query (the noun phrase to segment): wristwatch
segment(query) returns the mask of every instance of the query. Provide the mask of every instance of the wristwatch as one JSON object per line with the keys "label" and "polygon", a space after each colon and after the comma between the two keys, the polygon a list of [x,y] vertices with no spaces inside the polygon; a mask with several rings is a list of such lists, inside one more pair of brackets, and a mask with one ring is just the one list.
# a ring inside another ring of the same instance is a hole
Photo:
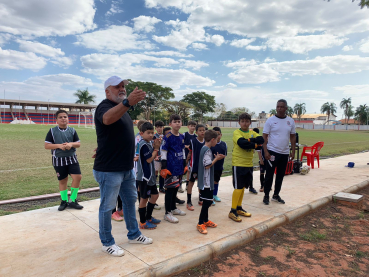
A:
{"label": "wristwatch", "polygon": [[128,99],[124,99],[122,102],[123,105],[129,108],[132,106],[129,104],[129,100]]}

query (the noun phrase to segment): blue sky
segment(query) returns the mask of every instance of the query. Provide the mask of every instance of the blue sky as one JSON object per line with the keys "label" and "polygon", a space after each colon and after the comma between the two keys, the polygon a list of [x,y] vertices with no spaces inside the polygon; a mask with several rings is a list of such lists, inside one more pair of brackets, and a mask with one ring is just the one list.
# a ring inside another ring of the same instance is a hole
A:
{"label": "blue sky", "polygon": [[[218,103],[224,103],[229,110],[236,107],[246,107],[257,113],[273,109],[278,99],[285,98],[292,107],[297,103],[306,103],[307,113],[319,112],[323,102],[335,102],[338,107],[343,97],[351,97],[354,107],[369,103],[369,10],[360,8],[349,0],[333,0],[329,2],[321,0],[302,1],[294,0],[277,1],[265,0],[252,1],[240,0],[219,1],[215,0],[137,0],[133,1],[89,0],[20,0],[16,1],[0,0],[0,98],[3,98],[3,90],[7,99],[15,99],[66,102],[75,102],[74,91],[88,87],[89,91],[97,96],[97,103],[104,99],[103,83],[111,74],[138,81],[148,81],[171,87],[178,100],[188,93],[195,91],[204,91],[215,96]],[[342,110],[338,108],[338,117],[342,118]]]}

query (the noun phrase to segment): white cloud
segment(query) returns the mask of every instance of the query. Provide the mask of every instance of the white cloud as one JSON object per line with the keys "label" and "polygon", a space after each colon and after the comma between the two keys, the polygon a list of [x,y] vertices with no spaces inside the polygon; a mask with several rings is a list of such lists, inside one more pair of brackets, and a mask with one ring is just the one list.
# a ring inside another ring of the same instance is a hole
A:
{"label": "white cloud", "polygon": [[[137,54],[109,55],[107,54],[93,54],[89,55],[81,56],[81,61],[84,68],[82,71],[86,73],[96,75],[99,79],[104,80],[114,74],[122,77],[123,78],[129,78],[135,80],[153,82],[176,89],[183,85],[194,86],[211,86],[216,82],[209,78],[201,76],[184,69],[174,69],[150,67],[144,65],[144,61],[154,60],[155,57],[151,57],[143,55]],[[168,65],[171,59],[166,58],[156,58],[156,63],[164,65],[166,60]]]}
{"label": "white cloud", "polygon": [[369,19],[365,10],[358,9],[356,4],[352,4],[351,1],[343,0],[329,1],[309,1],[309,6],[303,1],[290,0],[280,1],[261,0],[257,1],[231,0],[226,1],[210,0],[197,1],[189,0],[175,0],[171,1],[163,0],[145,0],[146,6],[150,8],[175,8],[180,10],[185,13],[189,14],[188,23],[210,28],[248,37],[255,37],[266,38],[280,36],[291,37],[301,34],[312,34],[318,32],[340,36],[352,33],[363,32],[369,29]]}
{"label": "white cloud", "polygon": [[37,42],[21,40],[16,40],[19,44],[19,48],[21,51],[37,53],[47,57],[51,57],[62,56],[66,54],[59,48],[55,48],[45,44]]}
{"label": "white cloud", "polygon": [[0,68],[7,69],[19,70],[24,69],[30,69],[36,71],[41,69],[46,66],[47,63],[44,57],[39,57],[33,53],[29,52],[23,52],[12,50],[3,50],[0,46]]}
{"label": "white cloud", "polygon": [[349,45],[345,45],[342,49],[342,51],[346,51],[345,52],[353,50],[353,46]]}
{"label": "white cloud", "polygon": [[360,48],[359,48],[361,52],[365,53],[369,53],[369,39],[365,39],[367,40],[362,40],[361,43]]}
{"label": "white cloud", "polygon": [[73,93],[78,89],[84,88],[88,87],[91,93],[96,86],[100,86],[102,91],[102,84],[95,84],[88,78],[70,74],[57,74],[55,75],[48,75],[32,77],[22,82],[0,82],[0,86],[1,90],[6,89],[7,93],[10,93],[18,98],[30,100],[47,101],[49,98],[51,102],[68,102],[75,103],[75,97]]}
{"label": "white cloud", "polygon": [[93,29],[97,26],[93,23],[95,13],[94,0],[77,1],[73,0],[55,0],[51,1],[45,0],[20,0],[14,1],[0,0],[0,32],[8,33],[16,35],[33,36],[66,36],[66,35],[82,33]]}
{"label": "white cloud", "polygon": [[173,27],[170,34],[166,36],[158,36],[154,35],[153,38],[156,42],[175,48],[179,50],[184,50],[191,44],[196,41],[203,41],[205,36],[205,32],[204,28],[198,25],[188,23],[184,21],[179,21],[178,19],[175,21],[171,20],[164,23],[167,25]]}
{"label": "white cloud", "polygon": [[0,34],[0,46],[1,46],[8,42],[13,36],[9,34],[1,33]]}
{"label": "white cloud", "polygon": [[192,43],[192,45],[191,45],[193,49],[198,50],[206,50],[208,49],[206,44],[202,43]]}
{"label": "white cloud", "polygon": [[272,62],[276,62],[276,59],[267,57],[264,61],[265,63]]}
{"label": "white cloud", "polygon": [[224,37],[220,35],[211,35],[213,36],[208,35],[205,39],[206,42],[214,43],[217,46],[221,46],[225,41]]}
{"label": "white cloud", "polygon": [[112,1],[111,6],[111,8],[106,12],[106,16],[110,16],[118,13],[122,13],[124,11],[118,6],[123,3],[119,2],[121,1]]}
{"label": "white cloud", "polygon": [[183,63],[181,66],[185,68],[192,68],[194,70],[199,70],[203,67],[205,67],[209,66],[209,64],[205,62],[201,61],[197,61],[181,59],[179,61]]}
{"label": "white cloud", "polygon": [[248,45],[256,40],[255,38],[252,38],[248,39],[239,39],[233,40],[230,44],[230,45],[235,47],[242,48]]}
{"label": "white cloud", "polygon": [[257,46],[255,45],[247,45],[245,48],[248,50],[256,51],[265,50],[266,48],[266,46],[264,45]]}
{"label": "white cloud", "polygon": [[315,75],[322,74],[346,74],[360,72],[364,70],[369,70],[369,57],[362,57],[355,55],[350,56],[348,55],[339,55],[335,56],[318,57],[308,60],[297,60],[280,62],[262,63],[258,64],[255,60],[247,61],[243,59],[235,62],[229,62],[224,65],[228,66],[236,70],[228,75],[228,76],[239,83],[259,84],[260,83],[279,81],[282,75],[289,74],[292,76]]}
{"label": "white cloud", "polygon": [[141,38],[138,34],[134,33],[132,28],[127,26],[120,26],[112,25],[106,29],[80,35],[77,36],[77,40],[79,41],[74,44],[83,46],[87,48],[94,49],[100,51],[108,52],[121,51],[129,49],[152,49],[153,47],[149,41]]}
{"label": "white cloud", "polygon": [[50,62],[64,68],[67,68],[73,64],[75,59],[74,57],[53,57]]}
{"label": "white cloud", "polygon": [[181,52],[173,51],[156,51],[158,52],[152,51],[147,51],[143,54],[158,56],[167,56],[184,57],[193,57],[193,55],[191,54],[185,54]]}
{"label": "white cloud", "polygon": [[238,86],[237,85],[233,83],[228,83],[226,86],[230,88],[234,88]]}
{"label": "white cloud", "polygon": [[276,37],[268,39],[266,43],[267,46],[274,51],[280,50],[283,51],[289,51],[293,53],[301,54],[306,53],[312,50],[323,49],[332,48],[330,47],[341,45],[348,38],[344,38],[333,35],[327,34],[321,35],[312,35],[289,37]]}
{"label": "white cloud", "polygon": [[156,24],[159,22],[163,21],[155,17],[145,16],[142,15],[138,17],[132,19],[134,22],[134,30],[140,31],[142,30],[148,33],[153,31],[155,29],[154,26]]}
{"label": "white cloud", "polygon": [[[368,101],[369,99],[369,93],[368,95],[369,88],[369,84],[366,84],[362,85],[349,85],[338,87],[334,87],[335,91],[336,90],[344,92],[342,93],[349,96],[365,96],[367,100],[366,101]],[[365,101],[365,100],[361,98],[358,100],[362,102],[360,103],[365,103]],[[351,98],[354,99],[354,97]]]}

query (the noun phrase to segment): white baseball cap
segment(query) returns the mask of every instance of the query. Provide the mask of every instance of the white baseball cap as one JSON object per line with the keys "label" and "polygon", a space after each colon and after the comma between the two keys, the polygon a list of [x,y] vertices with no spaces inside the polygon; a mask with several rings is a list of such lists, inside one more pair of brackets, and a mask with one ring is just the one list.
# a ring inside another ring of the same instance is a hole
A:
{"label": "white baseball cap", "polygon": [[125,87],[129,82],[128,80],[124,80],[117,76],[113,76],[109,78],[105,81],[104,85],[104,89],[105,89],[110,86],[115,86],[121,83],[122,82],[124,82]]}

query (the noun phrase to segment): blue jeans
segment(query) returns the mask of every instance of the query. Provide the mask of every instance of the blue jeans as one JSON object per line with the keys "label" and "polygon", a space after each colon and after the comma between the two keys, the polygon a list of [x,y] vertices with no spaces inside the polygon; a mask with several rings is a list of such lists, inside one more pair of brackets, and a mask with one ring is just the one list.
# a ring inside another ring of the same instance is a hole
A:
{"label": "blue jeans", "polygon": [[135,184],[135,175],[134,170],[114,172],[102,172],[93,170],[93,174],[96,181],[99,183],[101,200],[99,210],[99,236],[101,241],[104,246],[110,246],[116,243],[111,232],[112,228],[111,219],[112,210],[116,207],[117,197],[119,195],[122,201],[124,218],[128,232],[128,239],[135,239],[141,235],[138,225],[136,217],[135,203],[137,200],[137,192]]}

